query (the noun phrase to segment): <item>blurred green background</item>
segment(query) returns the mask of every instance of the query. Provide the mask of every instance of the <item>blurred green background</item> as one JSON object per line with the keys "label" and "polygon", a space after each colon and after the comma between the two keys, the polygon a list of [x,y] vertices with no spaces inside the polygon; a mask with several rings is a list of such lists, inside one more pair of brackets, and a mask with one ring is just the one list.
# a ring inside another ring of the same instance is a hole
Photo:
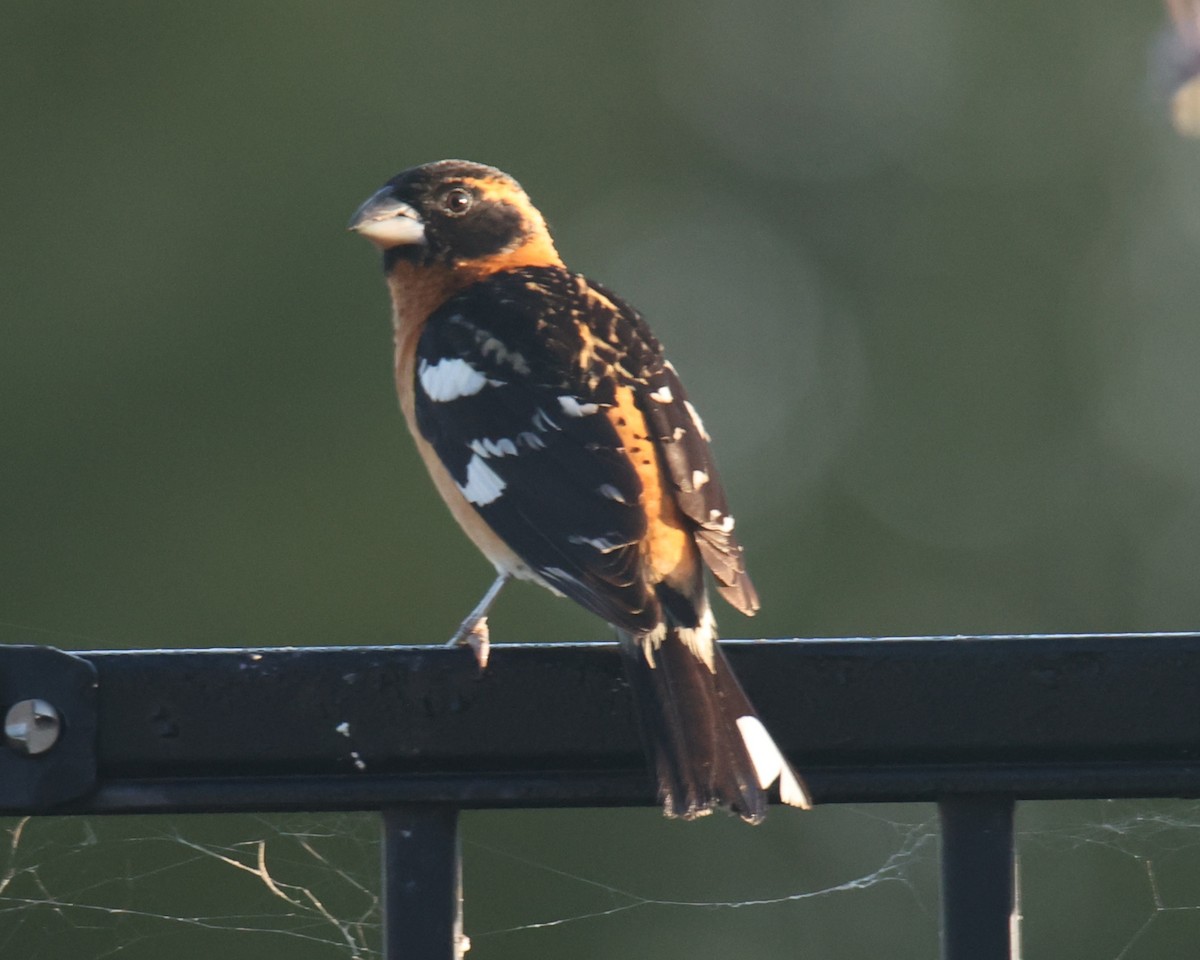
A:
{"label": "blurred green background", "polygon": [[[343,229],[356,205],[398,169],[452,155],[492,163],[516,175],[549,217],[566,260],[638,304],[667,345],[711,431],[765,609],[750,623],[723,609],[727,637],[1200,629],[1200,377],[1200,146],[1176,137],[1148,81],[1147,57],[1164,18],[1157,4],[919,1],[551,3],[0,3],[0,310],[0,642],[48,642],[67,648],[420,642],[444,639],[490,580],[490,569],[448,519],[408,442],[394,401],[387,302],[374,251]],[[936,873],[929,807],[780,811],[757,831],[721,818],[682,827],[646,811],[478,813],[467,815],[467,925],[478,960],[534,956],[928,958],[936,952]],[[274,895],[192,848],[246,852],[246,838],[345,840],[327,867],[296,846],[297,883],[374,883],[373,821],[367,818],[30,823],[0,858],[0,949],[34,957],[99,956],[352,957],[350,942],[264,932]],[[1024,807],[1026,836],[1053,838],[1027,855],[1029,957],[1192,957],[1200,926],[1193,807],[1068,804]],[[496,638],[534,641],[606,639],[604,625],[533,588],[508,591],[491,621]],[[898,880],[765,906],[700,910],[658,904],[515,934],[486,932],[604,911],[620,899],[577,877],[656,901],[764,900],[831,888],[874,874],[899,856]],[[1145,822],[1171,822],[1172,890],[1194,909],[1159,923],[1146,849],[1111,845]],[[250,916],[241,935],[179,918]],[[352,884],[336,914],[347,921],[364,911]]]}

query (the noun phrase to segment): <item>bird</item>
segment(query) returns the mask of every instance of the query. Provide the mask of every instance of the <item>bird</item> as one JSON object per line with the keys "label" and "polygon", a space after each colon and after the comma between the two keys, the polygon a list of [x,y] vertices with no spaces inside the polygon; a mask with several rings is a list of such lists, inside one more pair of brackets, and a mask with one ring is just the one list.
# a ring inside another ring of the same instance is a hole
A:
{"label": "bird", "polygon": [[452,159],[417,165],[391,178],[355,211],[348,228],[378,247],[393,311],[396,391],[414,443],[450,513],[496,570],[496,578],[450,642],[471,643],[486,666],[488,612],[504,585],[512,579],[531,581],[579,604],[615,627],[663,811],[670,818],[693,819],[720,808],[754,824],[763,821],[774,782],[783,804],[809,808],[810,793],[758,717],[720,648],[704,575],[709,570],[721,597],[746,616],[760,609],[703,423],[657,339],[639,312],[602,285],[565,267],[544,218],[515,179],[490,165]]}

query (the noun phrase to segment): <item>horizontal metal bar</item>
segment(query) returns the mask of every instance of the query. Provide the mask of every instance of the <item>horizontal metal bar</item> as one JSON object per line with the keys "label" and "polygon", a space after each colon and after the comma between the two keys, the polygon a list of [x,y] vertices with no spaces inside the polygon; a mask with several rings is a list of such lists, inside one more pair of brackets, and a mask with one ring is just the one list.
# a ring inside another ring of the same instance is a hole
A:
{"label": "horizontal metal bar", "polygon": [[[480,675],[470,651],[430,647],[104,652],[77,653],[97,671],[97,788],[89,797],[53,808],[64,812],[307,809],[371,809],[403,802],[451,802],[468,807],[655,803],[615,645],[496,645],[488,671]],[[818,801],[927,800],[954,794],[998,793],[1025,798],[1200,794],[1200,634],[1178,635],[745,641],[724,644],[744,685],[780,744],[806,776]],[[25,760],[48,763],[55,751]]]}

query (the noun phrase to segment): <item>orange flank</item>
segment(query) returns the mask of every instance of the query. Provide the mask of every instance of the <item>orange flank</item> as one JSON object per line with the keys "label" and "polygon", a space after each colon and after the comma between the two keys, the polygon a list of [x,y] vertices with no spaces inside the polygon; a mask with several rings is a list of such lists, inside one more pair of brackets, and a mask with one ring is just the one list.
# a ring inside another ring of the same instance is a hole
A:
{"label": "orange flank", "polygon": [[649,436],[643,414],[636,402],[633,390],[627,386],[618,386],[615,393],[616,404],[604,412],[613,425],[631,462],[635,468],[643,487],[641,505],[646,518],[647,527],[641,550],[654,583],[665,581],[671,584],[689,584],[697,572],[696,548],[691,532],[684,526],[672,493],[665,489],[656,448]]}

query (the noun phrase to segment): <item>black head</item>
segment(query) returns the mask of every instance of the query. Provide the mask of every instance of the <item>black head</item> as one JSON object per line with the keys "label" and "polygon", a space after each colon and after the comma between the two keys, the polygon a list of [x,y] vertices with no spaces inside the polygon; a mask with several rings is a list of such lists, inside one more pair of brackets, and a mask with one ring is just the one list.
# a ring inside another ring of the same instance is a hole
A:
{"label": "black head", "polygon": [[516,180],[496,168],[460,160],[446,160],[415,167],[395,176],[361,206],[350,221],[350,229],[362,235],[384,251],[386,265],[404,262],[421,265],[438,264],[451,267],[511,258],[517,251],[538,249],[540,258],[558,261],[544,221]]}

